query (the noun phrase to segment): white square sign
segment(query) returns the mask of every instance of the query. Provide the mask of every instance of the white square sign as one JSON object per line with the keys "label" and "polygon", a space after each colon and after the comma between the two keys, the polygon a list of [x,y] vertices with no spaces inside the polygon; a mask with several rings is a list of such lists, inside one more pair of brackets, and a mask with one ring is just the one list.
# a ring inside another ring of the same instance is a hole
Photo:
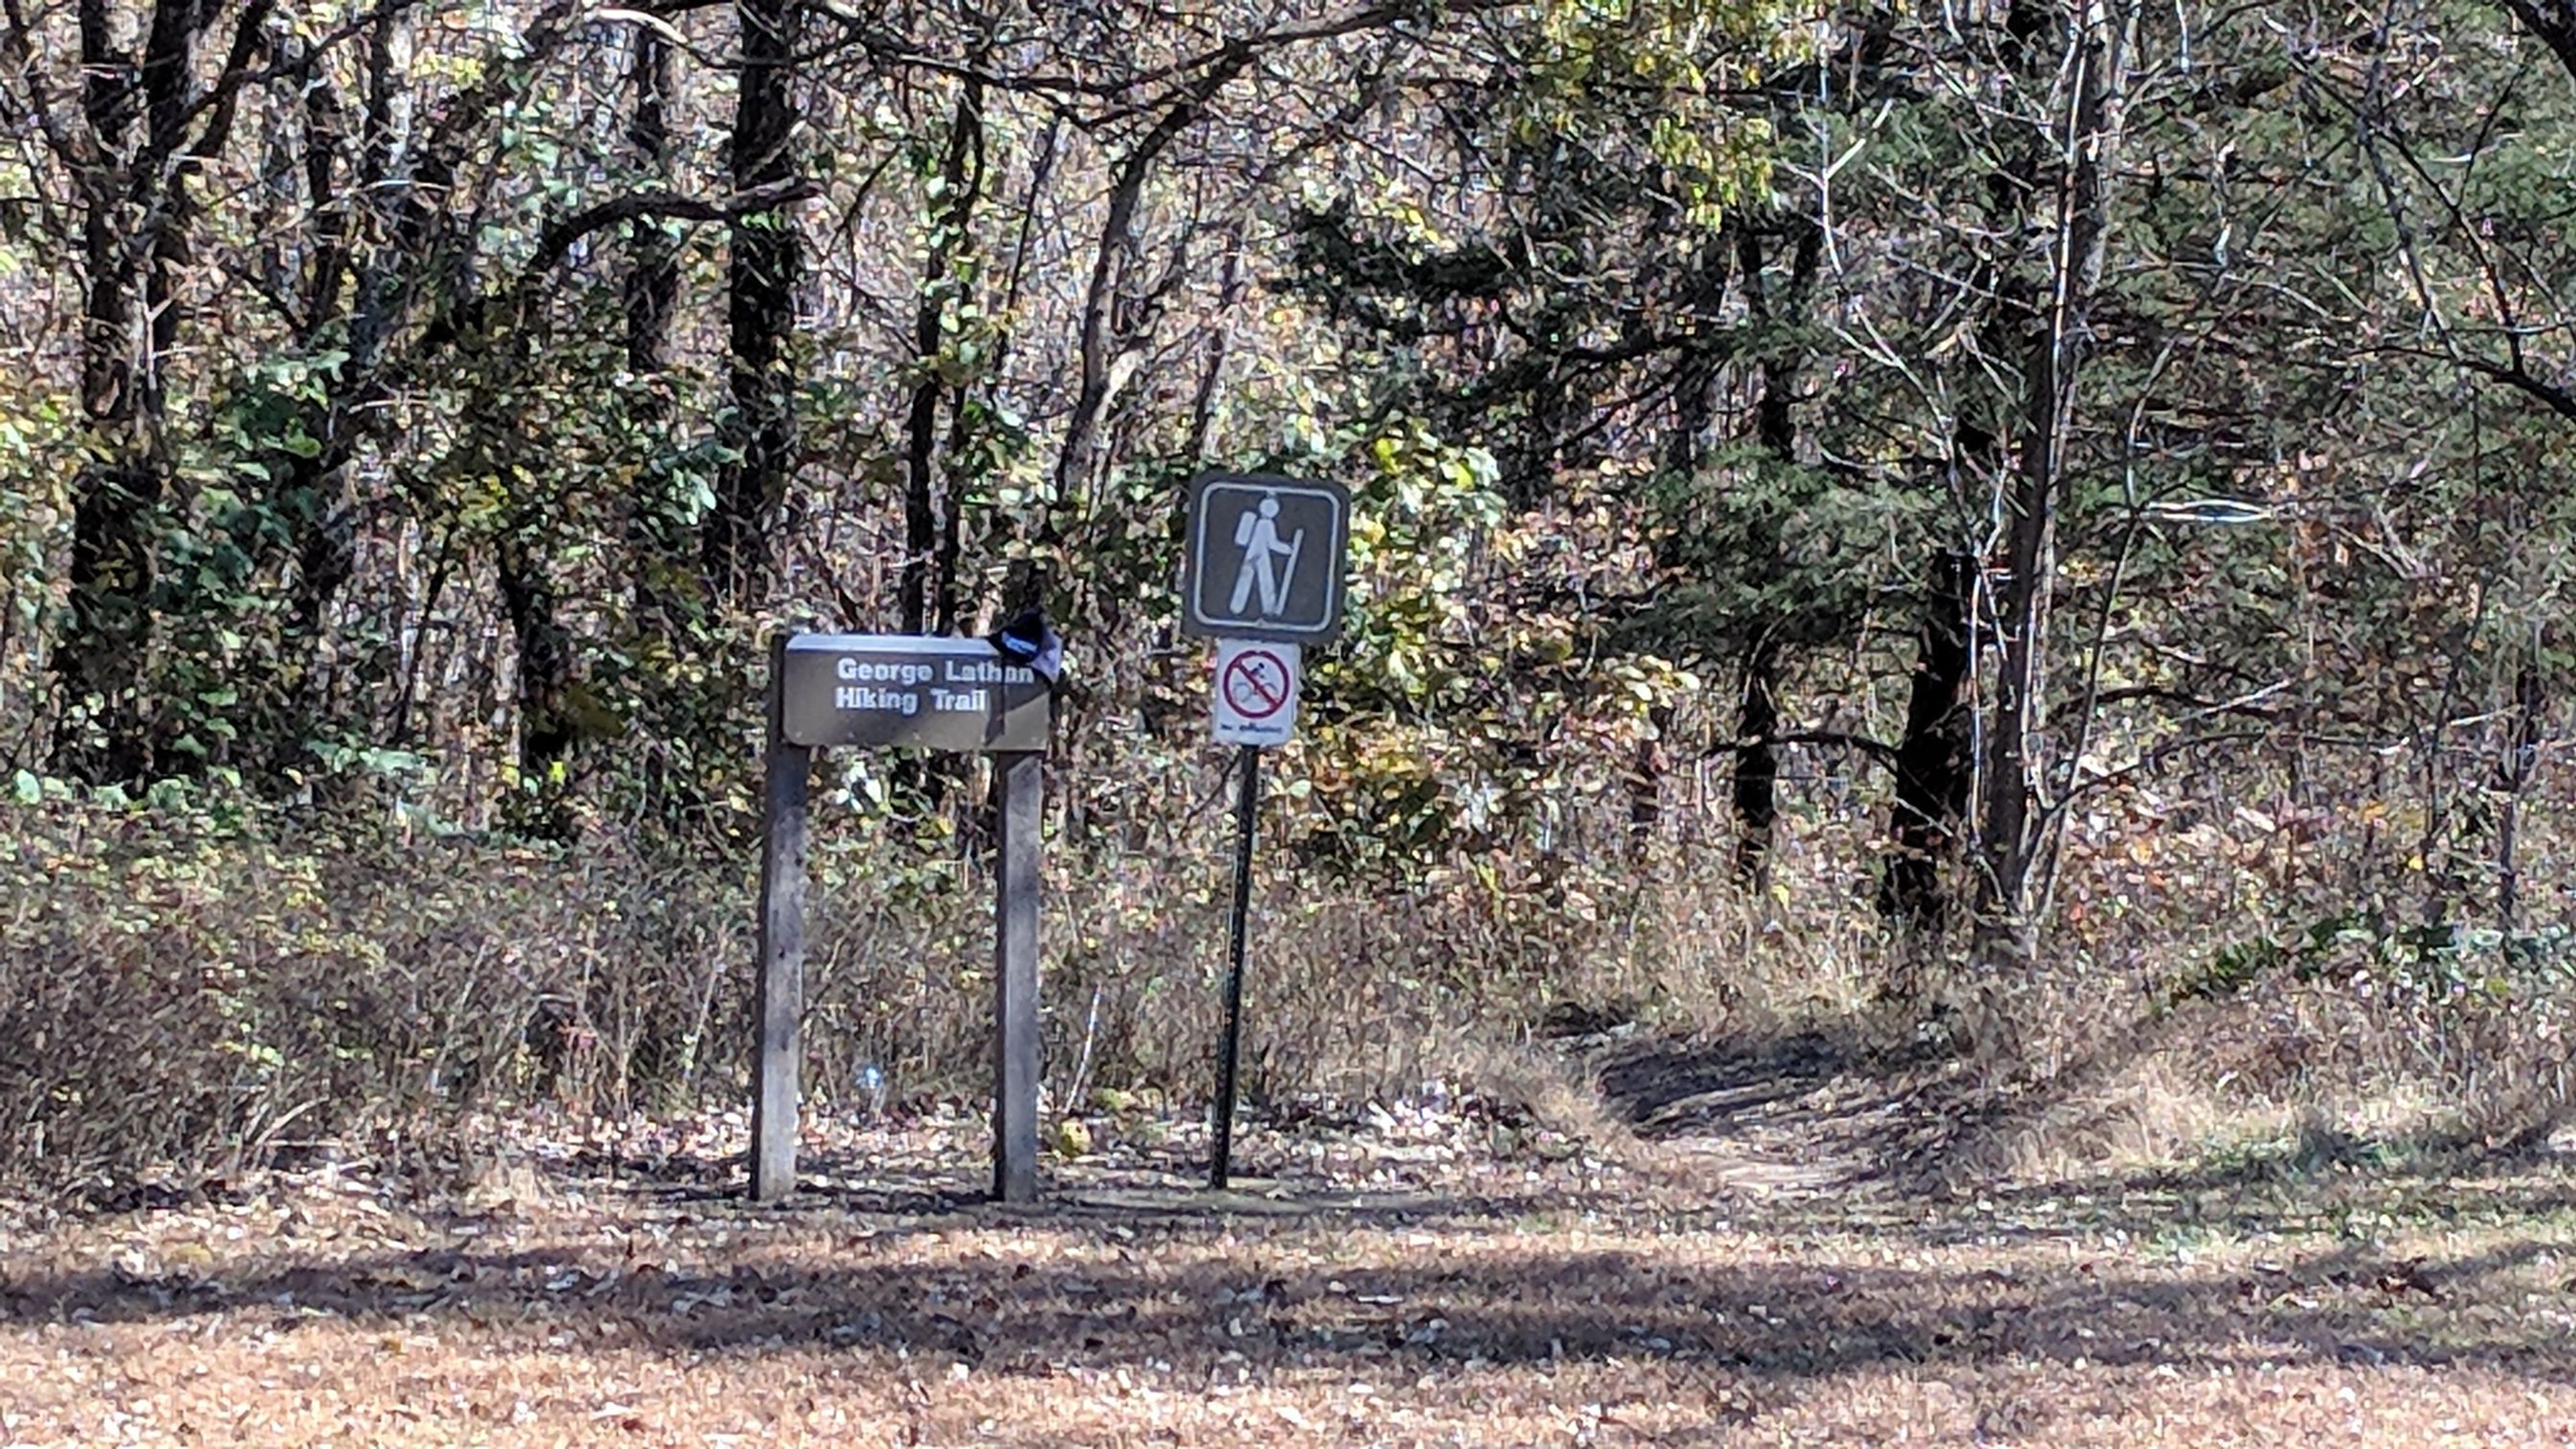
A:
{"label": "white square sign", "polygon": [[1300,677],[1300,649],[1298,645],[1227,637],[1218,641],[1212,705],[1213,733],[1218,742],[1230,745],[1265,747],[1283,745],[1293,738]]}

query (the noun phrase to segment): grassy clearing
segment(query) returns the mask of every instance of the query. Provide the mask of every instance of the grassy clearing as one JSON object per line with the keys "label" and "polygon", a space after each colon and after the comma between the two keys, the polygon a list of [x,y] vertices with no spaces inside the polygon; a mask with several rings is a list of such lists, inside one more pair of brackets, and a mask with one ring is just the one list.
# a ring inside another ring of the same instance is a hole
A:
{"label": "grassy clearing", "polygon": [[225,1200],[78,1218],[21,1213],[0,1241],[0,1443],[979,1444],[2566,1443],[2576,1432],[2576,1155],[2542,1150],[2496,1159],[2423,1151],[2247,1152],[2185,1170],[1937,1188],[1875,1147],[1923,1133],[1934,1078],[1881,1085],[1882,1138],[1852,1130],[1863,1085],[1790,1052],[1761,1067],[1667,1051],[1603,1073],[1621,1110],[1679,1124],[1659,1140],[1572,1134],[1474,1100],[1265,1127],[1244,1145],[1255,1178],[1220,1200],[1194,1188],[1202,1137],[1188,1122],[1100,1117],[1092,1153],[1054,1163],[1047,1207],[1012,1211],[978,1202],[980,1131],[971,1120],[816,1124],[813,1193],[785,1211],[749,1210],[731,1194],[741,1124],[721,1117],[597,1136],[509,1124],[515,1144],[456,1170],[387,1178],[333,1166],[274,1176]]}

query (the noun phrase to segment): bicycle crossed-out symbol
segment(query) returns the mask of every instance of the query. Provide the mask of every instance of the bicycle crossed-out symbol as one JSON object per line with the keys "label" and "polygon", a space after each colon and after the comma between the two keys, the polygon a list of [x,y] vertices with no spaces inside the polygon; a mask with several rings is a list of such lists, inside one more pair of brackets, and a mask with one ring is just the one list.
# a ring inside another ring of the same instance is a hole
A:
{"label": "bicycle crossed-out symbol", "polygon": [[1263,720],[1275,715],[1286,703],[1289,691],[1287,666],[1276,654],[1257,650],[1246,652],[1229,661],[1221,683],[1228,705],[1248,720]]}

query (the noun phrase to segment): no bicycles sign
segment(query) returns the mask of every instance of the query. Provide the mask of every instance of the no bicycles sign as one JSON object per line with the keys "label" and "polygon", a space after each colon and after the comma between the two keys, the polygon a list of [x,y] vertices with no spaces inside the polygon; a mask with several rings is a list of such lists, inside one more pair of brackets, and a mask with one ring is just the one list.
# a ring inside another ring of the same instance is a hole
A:
{"label": "no bicycles sign", "polygon": [[1300,649],[1297,645],[1224,638],[1217,647],[1212,733],[1219,742],[1232,745],[1260,747],[1283,745],[1293,737],[1300,669]]}

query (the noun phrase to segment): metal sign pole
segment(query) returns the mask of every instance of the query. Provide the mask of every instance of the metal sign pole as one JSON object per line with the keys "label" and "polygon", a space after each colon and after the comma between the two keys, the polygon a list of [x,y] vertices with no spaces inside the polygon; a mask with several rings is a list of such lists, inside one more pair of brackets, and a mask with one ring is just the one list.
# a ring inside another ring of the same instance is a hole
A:
{"label": "metal sign pole", "polygon": [[1242,989],[1262,746],[1285,746],[1293,738],[1302,649],[1328,645],[1342,629],[1351,515],[1350,492],[1338,482],[1212,472],[1191,482],[1187,503],[1189,527],[1182,563],[1182,633],[1219,641],[1210,722],[1217,742],[1239,746],[1240,787],[1234,893],[1213,1123],[1210,1186],[1221,1191],[1228,1185],[1239,1059]]}
{"label": "metal sign pole", "polygon": [[1248,745],[1239,749],[1240,788],[1238,806],[1238,829],[1227,976],[1225,981],[1217,1095],[1215,1099],[1210,1188],[1223,1191],[1228,1185],[1239,1054],[1242,993],[1252,875],[1252,859],[1258,801],[1260,748]]}

